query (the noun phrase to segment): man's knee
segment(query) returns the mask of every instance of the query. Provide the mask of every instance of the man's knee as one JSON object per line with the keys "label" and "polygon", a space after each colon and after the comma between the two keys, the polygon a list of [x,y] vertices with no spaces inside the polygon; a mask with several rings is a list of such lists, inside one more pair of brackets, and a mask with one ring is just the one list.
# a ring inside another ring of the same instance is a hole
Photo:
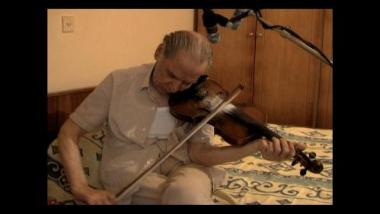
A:
{"label": "man's knee", "polygon": [[167,185],[163,193],[161,202],[164,204],[211,204],[212,202],[211,198],[212,190],[212,182],[210,177],[205,171],[200,168],[194,167],[184,167],[175,171],[170,177],[167,183]]}
{"label": "man's knee", "polygon": [[200,190],[197,186],[197,188],[192,187],[191,183],[186,186],[180,185],[169,185],[165,190],[162,196],[161,204],[210,204],[211,202],[211,191],[203,190],[205,189]]}

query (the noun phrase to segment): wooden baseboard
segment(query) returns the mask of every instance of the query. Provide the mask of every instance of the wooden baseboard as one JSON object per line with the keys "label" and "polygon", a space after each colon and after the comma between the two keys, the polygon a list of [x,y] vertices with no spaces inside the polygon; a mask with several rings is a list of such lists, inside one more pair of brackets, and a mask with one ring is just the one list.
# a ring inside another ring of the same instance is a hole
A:
{"label": "wooden baseboard", "polygon": [[47,111],[48,117],[48,141],[53,140],[57,135],[62,124],[66,121],[69,116],[80,104],[94,89],[94,87],[86,88],[70,90],[61,92],[53,93],[48,94],[47,100],[48,108],[48,113]]}

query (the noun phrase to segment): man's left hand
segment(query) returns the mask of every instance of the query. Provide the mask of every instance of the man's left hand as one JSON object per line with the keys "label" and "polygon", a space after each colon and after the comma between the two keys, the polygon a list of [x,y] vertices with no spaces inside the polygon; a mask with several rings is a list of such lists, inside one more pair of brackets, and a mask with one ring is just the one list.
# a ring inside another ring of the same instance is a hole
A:
{"label": "man's left hand", "polygon": [[301,151],[305,149],[305,145],[302,143],[295,142],[291,142],[283,138],[279,139],[274,137],[271,141],[270,141],[266,139],[260,139],[258,143],[259,143],[258,147],[260,152],[261,152],[263,158],[268,160],[275,161],[281,161],[289,159],[291,159],[295,154],[296,149],[301,150]]}

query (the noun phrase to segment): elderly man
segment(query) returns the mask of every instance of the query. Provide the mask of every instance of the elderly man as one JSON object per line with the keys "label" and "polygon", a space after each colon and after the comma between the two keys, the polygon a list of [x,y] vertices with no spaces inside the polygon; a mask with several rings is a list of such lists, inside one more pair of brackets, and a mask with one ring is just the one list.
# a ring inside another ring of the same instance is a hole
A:
{"label": "elderly man", "polygon": [[[211,197],[213,189],[224,180],[224,171],[212,166],[231,161],[235,161],[260,150],[264,158],[271,160],[282,160],[292,157],[295,152],[295,147],[303,149],[303,145],[290,142],[283,139],[273,139],[270,143],[264,139],[255,141],[242,146],[213,147],[211,142],[214,134],[212,126],[206,125],[199,131],[185,144],[144,179],[129,193],[119,201],[115,201],[115,194],[120,191],[134,179],[177,144],[180,138],[191,128],[189,124],[177,120],[169,114],[168,101],[169,94],[184,90],[197,81],[200,76],[206,73],[212,62],[212,50],[207,40],[200,34],[188,31],[176,31],[165,36],[162,42],[156,49],[155,56],[156,62],[113,72],[107,76],[70,116],[61,128],[58,138],[60,153],[72,192],[76,200],[88,204],[213,204]],[[78,140],[81,135],[105,124],[107,129],[107,137],[104,144],[100,172],[100,178],[105,190],[93,189],[88,185],[81,164],[78,146]]]}

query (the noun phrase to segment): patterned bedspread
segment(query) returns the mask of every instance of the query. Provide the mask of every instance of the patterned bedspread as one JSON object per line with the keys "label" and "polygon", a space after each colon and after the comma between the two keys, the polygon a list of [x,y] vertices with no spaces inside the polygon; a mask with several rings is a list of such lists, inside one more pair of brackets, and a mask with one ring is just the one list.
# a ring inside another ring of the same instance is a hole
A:
{"label": "patterned bedspread", "polygon": [[[300,176],[300,170],[302,167],[298,164],[291,167],[291,161],[277,162],[268,161],[263,159],[259,156],[252,155],[235,162],[228,163],[221,165],[228,173],[228,181],[218,189],[214,194],[214,199],[217,203],[224,204],[324,204],[332,204],[332,130],[322,130],[297,127],[291,127],[269,124],[269,128],[273,130],[280,135],[292,141],[304,142],[307,146],[306,152],[313,151],[317,154],[317,158],[321,160],[324,165],[324,170],[319,174],[314,174],[309,172],[304,176]],[[214,142],[218,145],[223,145],[226,143],[217,135]]]}
{"label": "patterned bedspread", "polygon": [[[244,205],[275,204],[280,204],[284,205],[293,204],[315,204],[328,205],[332,203],[332,130],[315,129],[268,124],[268,127],[280,135],[292,141],[304,142],[307,146],[306,152],[311,151],[315,152],[324,165],[324,170],[319,174],[314,174],[309,172],[304,176],[300,176],[299,172],[301,168],[299,165],[291,166],[291,161],[277,162],[268,161],[263,159],[258,155],[252,155],[235,162],[231,162],[218,166],[225,169],[228,174],[228,178],[225,183],[216,190],[213,195],[214,201],[218,204],[240,204]],[[59,158],[57,142],[53,141],[48,150],[48,204],[75,204],[71,194],[63,168]],[[80,153],[82,157],[82,163],[90,185],[96,188],[102,188],[99,180],[98,169],[101,158],[101,151],[105,133],[102,129],[96,132],[87,134],[80,140]],[[220,146],[227,145],[220,136],[216,135],[214,141],[215,145]]]}

